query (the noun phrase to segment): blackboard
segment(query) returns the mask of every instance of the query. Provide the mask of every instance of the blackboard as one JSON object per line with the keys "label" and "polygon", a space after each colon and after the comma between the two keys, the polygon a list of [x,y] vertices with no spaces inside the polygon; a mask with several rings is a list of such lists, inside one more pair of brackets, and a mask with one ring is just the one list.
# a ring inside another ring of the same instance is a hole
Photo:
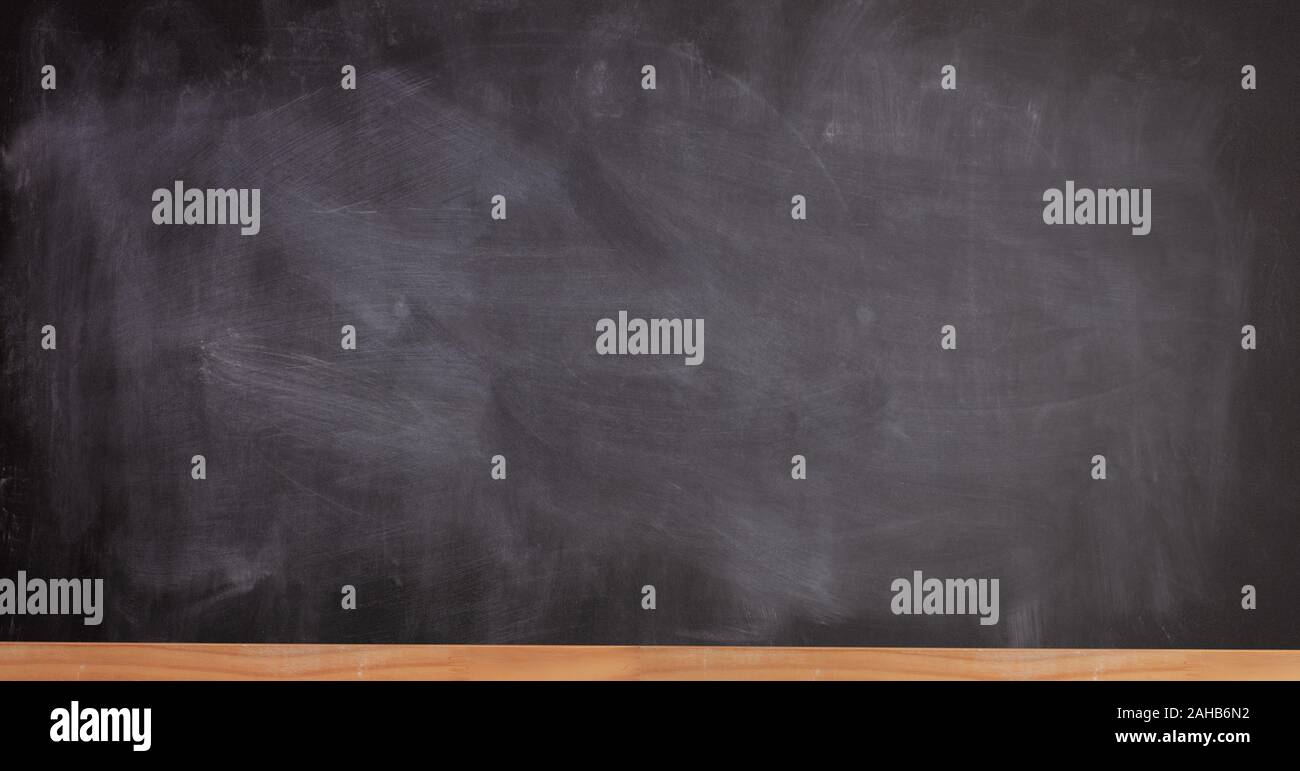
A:
{"label": "blackboard", "polygon": [[[7,640],[1288,648],[1300,640],[1300,356],[1295,302],[1300,286],[1297,6],[1283,2],[445,2],[16,4],[6,33],[0,269],[0,581],[102,578],[102,615],[4,612],[0,637]],[[157,224],[181,212],[155,197],[179,187],[259,191],[257,224]],[[1133,191],[1109,205],[1147,224],[1050,224],[1050,190]],[[695,328],[698,353],[625,354],[631,318]],[[997,579],[997,615],[951,604],[971,587]],[[928,614],[909,583],[960,580]],[[617,327],[601,351],[601,320]]]}

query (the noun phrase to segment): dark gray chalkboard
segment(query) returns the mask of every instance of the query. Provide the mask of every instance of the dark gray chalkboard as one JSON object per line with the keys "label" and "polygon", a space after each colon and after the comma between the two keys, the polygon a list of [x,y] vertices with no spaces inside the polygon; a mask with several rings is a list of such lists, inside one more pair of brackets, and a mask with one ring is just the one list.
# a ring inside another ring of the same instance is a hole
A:
{"label": "dark gray chalkboard", "polygon": [[[115,10],[61,3],[15,6],[4,84],[0,505],[0,576],[103,577],[105,618],[0,615],[0,639],[56,640],[1216,647],[1295,647],[1300,639],[1300,417],[1297,6],[1284,2],[513,2],[137,3]],[[705,360],[597,355],[595,323],[617,314],[706,320]],[[1152,229],[1044,225],[1042,194],[1069,179],[1082,186],[1152,189]],[[261,228],[153,225],[151,192],[174,184],[261,189]],[[891,582],[918,569],[928,577],[999,578],[1000,619],[893,614]],[[957,67],[957,90],[941,89],[941,66]],[[791,196],[807,197],[807,220],[791,219]],[[957,350],[940,348],[941,326],[957,328]],[[793,454],[807,457],[807,480],[791,479]],[[357,89],[340,88],[342,65],[357,67]],[[43,65],[57,66],[57,89],[40,88]],[[357,350],[340,347],[342,325],[357,328]],[[43,325],[57,327],[57,350],[41,349]],[[207,479],[191,479],[192,455],[206,456]],[[509,201],[504,222],[489,216],[495,194]],[[355,586],[358,609],[341,608],[342,586]],[[1257,327],[1257,349],[1242,349],[1244,324]],[[1242,66],[1257,68],[1257,89],[1242,89]],[[490,476],[495,454],[507,457],[507,479]],[[656,66],[656,89],[642,89],[643,65]],[[642,586],[656,587],[656,609],[642,609]],[[1243,609],[1242,586],[1256,587],[1257,609]],[[1107,479],[1092,478],[1095,454],[1107,457]]]}

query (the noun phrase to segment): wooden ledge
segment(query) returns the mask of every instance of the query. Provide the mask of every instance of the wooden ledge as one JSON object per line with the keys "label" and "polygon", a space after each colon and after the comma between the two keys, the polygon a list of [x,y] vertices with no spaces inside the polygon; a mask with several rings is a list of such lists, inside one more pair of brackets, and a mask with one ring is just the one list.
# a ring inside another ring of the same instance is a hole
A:
{"label": "wooden ledge", "polygon": [[1300,680],[1300,651],[1248,650],[860,648],[779,648],[668,646],[544,646],[89,643],[0,643],[0,680],[734,680]]}

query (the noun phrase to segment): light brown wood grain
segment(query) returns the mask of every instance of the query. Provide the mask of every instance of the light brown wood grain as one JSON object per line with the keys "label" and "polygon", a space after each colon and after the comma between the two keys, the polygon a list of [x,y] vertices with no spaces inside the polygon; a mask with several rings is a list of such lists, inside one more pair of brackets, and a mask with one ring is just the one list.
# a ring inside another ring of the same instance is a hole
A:
{"label": "light brown wood grain", "polygon": [[938,679],[979,680],[1140,680],[1300,680],[1300,651],[1182,650],[880,648],[765,648],[665,646],[517,646],[27,643],[0,643],[0,679],[109,680],[230,680],[253,679],[368,680],[406,679],[437,680],[914,680]]}

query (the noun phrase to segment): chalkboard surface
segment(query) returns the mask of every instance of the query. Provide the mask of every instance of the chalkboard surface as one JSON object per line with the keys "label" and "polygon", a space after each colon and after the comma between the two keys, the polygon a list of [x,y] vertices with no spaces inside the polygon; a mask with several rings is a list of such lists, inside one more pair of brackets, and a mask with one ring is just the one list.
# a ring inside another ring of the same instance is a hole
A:
{"label": "chalkboard surface", "polygon": [[1287,648],[1300,644],[1300,217],[1300,53],[1295,3],[1088,2],[379,2],[15,4],[6,45],[0,268],[0,639],[35,640]]}

